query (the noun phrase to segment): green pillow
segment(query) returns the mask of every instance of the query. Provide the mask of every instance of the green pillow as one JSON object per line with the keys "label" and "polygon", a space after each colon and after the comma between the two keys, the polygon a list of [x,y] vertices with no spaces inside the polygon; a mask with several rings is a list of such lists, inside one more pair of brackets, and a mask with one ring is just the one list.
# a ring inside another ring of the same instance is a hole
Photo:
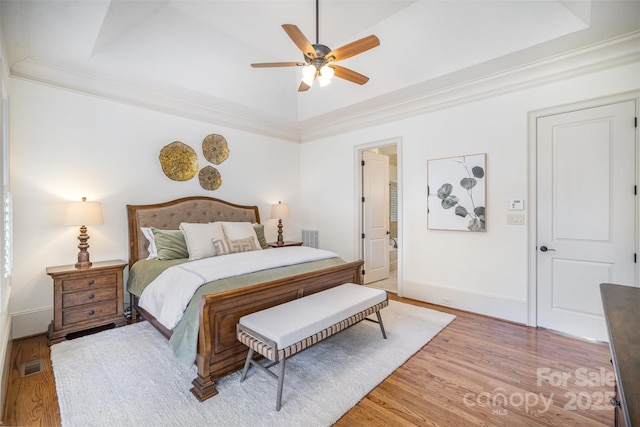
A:
{"label": "green pillow", "polygon": [[150,227],[154,236],[154,240],[157,248],[157,260],[166,260],[188,258],[189,256],[185,238],[183,232],[180,230],[163,230]]}
{"label": "green pillow", "polygon": [[257,223],[253,225],[255,231],[259,242],[262,249],[267,249],[271,247],[267,244],[266,238],[264,234],[264,226],[265,225]]}

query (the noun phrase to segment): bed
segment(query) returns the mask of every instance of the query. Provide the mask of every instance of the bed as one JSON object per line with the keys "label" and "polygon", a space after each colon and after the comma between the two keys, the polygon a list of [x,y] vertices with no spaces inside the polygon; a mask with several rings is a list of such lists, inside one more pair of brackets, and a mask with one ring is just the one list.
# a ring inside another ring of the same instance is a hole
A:
{"label": "bed", "polygon": [[[362,261],[347,262],[340,259],[332,263],[320,263],[312,268],[311,263],[292,267],[293,273],[279,269],[255,273],[232,279],[245,284],[213,293],[205,293],[207,288],[193,296],[185,312],[192,311],[195,315],[194,329],[194,347],[197,376],[192,382],[191,391],[201,402],[217,394],[216,383],[218,379],[243,367],[248,349],[236,339],[236,325],[242,316],[333,287],[346,283],[362,283]],[[127,205],[130,254],[129,263],[129,282],[133,280],[134,273],[145,264],[154,263],[148,260],[148,241],[143,234],[142,227],[152,227],[165,230],[178,230],[181,223],[191,223],[204,224],[216,221],[261,223],[257,206],[238,205],[218,199],[204,196],[193,196],[152,205]],[[128,282],[127,286],[131,299],[131,321],[146,320],[162,333],[171,342],[175,339],[174,330],[182,332],[183,321],[171,331],[139,305],[140,291]],[[284,251],[286,249],[265,249],[265,251]],[[181,345],[181,341],[174,345],[174,350]]]}

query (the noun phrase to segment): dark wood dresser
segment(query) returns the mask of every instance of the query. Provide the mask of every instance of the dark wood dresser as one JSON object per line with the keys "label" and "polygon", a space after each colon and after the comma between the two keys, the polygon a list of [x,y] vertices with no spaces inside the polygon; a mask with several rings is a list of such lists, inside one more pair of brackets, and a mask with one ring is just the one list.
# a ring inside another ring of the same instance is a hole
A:
{"label": "dark wood dresser", "polygon": [[73,265],[49,267],[45,271],[53,278],[54,300],[54,318],[49,327],[49,345],[65,340],[69,334],[107,325],[122,326],[126,323],[123,304],[123,271],[127,263],[121,260],[94,262],[90,268],[78,269]]}
{"label": "dark wood dresser", "polygon": [[616,405],[615,426],[640,427],[640,288],[604,283],[600,285],[605,317],[607,324],[613,366],[616,378],[616,396],[611,402]]}

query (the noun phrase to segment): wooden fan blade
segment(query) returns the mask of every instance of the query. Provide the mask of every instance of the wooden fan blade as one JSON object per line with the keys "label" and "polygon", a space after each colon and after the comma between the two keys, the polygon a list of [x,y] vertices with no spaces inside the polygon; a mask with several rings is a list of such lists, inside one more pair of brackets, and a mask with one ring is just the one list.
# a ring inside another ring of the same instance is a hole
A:
{"label": "wooden fan blade", "polygon": [[371,35],[353,42],[338,48],[324,56],[330,61],[340,61],[381,45],[379,39],[375,35]]}
{"label": "wooden fan blade", "polygon": [[307,65],[307,64],[300,62],[275,62],[271,63],[254,63],[250,65],[255,68],[277,67],[301,66]]}
{"label": "wooden fan blade", "polygon": [[369,78],[365,76],[350,69],[336,65],[332,64],[328,66],[334,69],[334,76],[350,81],[354,83],[362,85],[368,82]]}
{"label": "wooden fan blade", "polygon": [[282,27],[296,45],[302,52],[306,57],[312,58],[316,58],[316,53],[315,49],[306,37],[296,25],[290,24],[283,24]]}
{"label": "wooden fan blade", "polygon": [[311,85],[313,85],[313,84],[317,78],[319,73],[317,69],[316,71],[313,78],[313,79],[310,86],[303,81],[302,80],[298,90],[300,92],[306,91],[310,89]]}
{"label": "wooden fan blade", "polygon": [[298,92],[302,92],[307,91],[312,87],[303,82],[301,82],[299,88],[298,87]]}

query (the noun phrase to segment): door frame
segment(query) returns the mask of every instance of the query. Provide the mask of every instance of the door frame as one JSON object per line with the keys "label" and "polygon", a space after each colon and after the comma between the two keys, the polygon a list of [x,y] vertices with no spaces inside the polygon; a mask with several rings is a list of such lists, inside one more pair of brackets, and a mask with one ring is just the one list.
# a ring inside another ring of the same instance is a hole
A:
{"label": "door frame", "polygon": [[402,298],[403,294],[402,277],[403,277],[402,266],[404,238],[403,227],[404,220],[403,215],[403,198],[402,159],[402,137],[397,137],[361,144],[354,146],[354,196],[354,211],[356,214],[354,217],[354,236],[355,240],[354,244],[356,257],[360,259],[364,258],[363,247],[363,242],[361,236],[363,212],[361,200],[363,195],[362,192],[362,169],[361,164],[362,152],[373,149],[392,145],[396,145],[397,160],[398,202],[398,235],[400,238],[397,255],[397,280],[398,284],[397,295]]}
{"label": "door frame", "polygon": [[[528,125],[529,129],[528,144],[528,206],[527,210],[528,222],[528,232],[526,240],[528,259],[527,267],[528,271],[527,295],[528,301],[527,326],[538,326],[537,311],[537,294],[538,290],[537,281],[537,177],[537,121],[540,117],[565,113],[627,101],[635,101],[636,107],[636,115],[640,116],[640,91],[632,91],[619,94],[603,97],[528,112]],[[638,126],[635,133],[636,145],[636,184],[640,186],[640,134]],[[636,198],[635,229],[640,231],[640,194]],[[638,287],[638,280],[640,276],[640,263],[636,263],[634,286]],[[635,252],[639,254],[639,238],[636,232]]]}

